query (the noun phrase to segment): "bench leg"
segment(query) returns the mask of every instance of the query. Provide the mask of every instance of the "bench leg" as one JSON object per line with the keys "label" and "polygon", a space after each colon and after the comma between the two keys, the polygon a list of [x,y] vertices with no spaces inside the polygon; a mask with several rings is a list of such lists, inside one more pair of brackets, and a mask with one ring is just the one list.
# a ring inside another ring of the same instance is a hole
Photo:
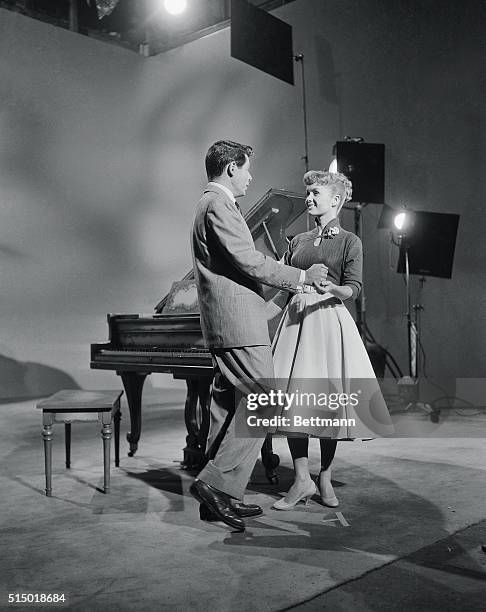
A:
{"label": "bench leg", "polygon": [[104,493],[109,493],[110,485],[110,446],[112,434],[112,428],[111,423],[107,424],[103,424],[102,433],[103,442],[104,464]]}
{"label": "bench leg", "polygon": [[71,463],[71,423],[65,423],[65,461],[66,469],[70,469]]}
{"label": "bench leg", "polygon": [[45,469],[46,485],[45,492],[46,490],[46,496],[51,496],[52,490],[51,484],[52,472],[52,426],[47,424],[43,428],[42,436],[44,441]]}
{"label": "bench leg", "polygon": [[115,466],[119,468],[119,449],[120,431],[120,427],[121,413],[119,409],[114,415],[114,419],[115,451]]}

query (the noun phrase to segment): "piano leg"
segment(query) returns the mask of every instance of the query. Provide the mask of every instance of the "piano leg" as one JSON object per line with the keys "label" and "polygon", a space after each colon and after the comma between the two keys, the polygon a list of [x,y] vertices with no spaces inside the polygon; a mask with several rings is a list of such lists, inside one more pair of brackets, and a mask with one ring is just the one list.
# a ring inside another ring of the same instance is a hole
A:
{"label": "piano leg", "polygon": [[[194,378],[186,379],[187,391],[185,406],[185,422],[188,434],[186,438],[186,446],[183,451],[183,461],[181,465],[183,469],[201,469],[206,464],[205,452],[210,423],[211,378]],[[269,433],[262,446],[261,455],[267,478],[271,484],[278,484],[279,480],[276,470],[280,462],[279,456],[273,452],[272,437]]]}
{"label": "piano leg", "polygon": [[209,414],[210,394],[210,390],[212,378],[198,378],[186,379],[187,389],[184,418],[188,434],[186,437],[186,446],[183,451],[183,460],[181,464],[183,469],[201,469],[205,463],[205,450],[209,427],[210,418]]}
{"label": "piano leg", "polygon": [[136,453],[141,432],[141,404],[143,385],[147,375],[134,372],[125,372],[120,374],[124,387],[128,403],[130,418],[131,430],[127,434],[127,439],[130,448],[128,456],[132,457]]}
{"label": "piano leg", "polygon": [[276,470],[280,462],[279,456],[277,454],[273,453],[272,438],[271,434],[268,434],[262,446],[261,452],[262,462],[264,466],[267,478],[271,484],[278,484],[279,480]]}
{"label": "piano leg", "polygon": [[198,439],[198,444],[200,448],[202,448],[204,453],[206,452],[207,438],[208,438],[210,423],[210,413],[211,391],[212,378],[210,379],[202,378],[198,387],[199,413],[200,419],[200,423]]}

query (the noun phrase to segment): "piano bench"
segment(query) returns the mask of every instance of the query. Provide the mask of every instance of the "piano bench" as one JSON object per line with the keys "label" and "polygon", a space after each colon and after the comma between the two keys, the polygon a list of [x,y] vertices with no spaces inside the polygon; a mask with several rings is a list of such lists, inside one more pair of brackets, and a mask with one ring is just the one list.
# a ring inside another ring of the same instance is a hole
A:
{"label": "piano bench", "polygon": [[65,458],[66,468],[70,469],[71,431],[71,423],[76,421],[80,422],[93,421],[99,422],[102,426],[101,433],[103,441],[104,471],[104,493],[109,493],[110,483],[110,446],[112,434],[112,423],[114,423],[115,441],[115,466],[119,467],[119,439],[121,414],[120,409],[120,401],[123,391],[96,391],[74,390],[61,390],[53,395],[38,402],[36,407],[42,410],[43,433],[45,462],[46,496],[51,496],[52,492],[51,482],[52,478],[52,426],[57,423],[65,423]]}

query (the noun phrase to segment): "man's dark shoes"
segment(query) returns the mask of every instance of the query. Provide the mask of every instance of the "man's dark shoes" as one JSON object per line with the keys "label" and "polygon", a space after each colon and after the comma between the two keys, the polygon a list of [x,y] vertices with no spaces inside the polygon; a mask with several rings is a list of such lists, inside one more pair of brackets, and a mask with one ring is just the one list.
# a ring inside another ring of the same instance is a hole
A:
{"label": "man's dark shoes", "polygon": [[[248,518],[262,515],[263,511],[260,506],[253,504],[248,505],[240,502],[231,501],[231,507],[238,516],[242,518]],[[205,521],[212,522],[221,520],[218,516],[209,509],[210,508],[204,504],[200,504],[200,518]]]}
{"label": "man's dark shoes", "polygon": [[191,494],[204,506],[205,506],[221,521],[238,531],[245,531],[245,524],[242,518],[236,514],[235,510],[231,507],[231,497],[224,493],[199,480],[195,480],[189,489]]}

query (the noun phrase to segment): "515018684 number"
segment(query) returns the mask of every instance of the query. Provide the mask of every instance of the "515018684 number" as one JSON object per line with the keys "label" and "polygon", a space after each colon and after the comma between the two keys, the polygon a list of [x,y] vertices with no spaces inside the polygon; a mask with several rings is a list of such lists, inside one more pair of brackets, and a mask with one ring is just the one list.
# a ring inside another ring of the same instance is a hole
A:
{"label": "515018684 number", "polygon": [[64,593],[8,593],[8,603],[25,603],[29,604],[44,603],[63,603],[66,601],[66,597]]}

